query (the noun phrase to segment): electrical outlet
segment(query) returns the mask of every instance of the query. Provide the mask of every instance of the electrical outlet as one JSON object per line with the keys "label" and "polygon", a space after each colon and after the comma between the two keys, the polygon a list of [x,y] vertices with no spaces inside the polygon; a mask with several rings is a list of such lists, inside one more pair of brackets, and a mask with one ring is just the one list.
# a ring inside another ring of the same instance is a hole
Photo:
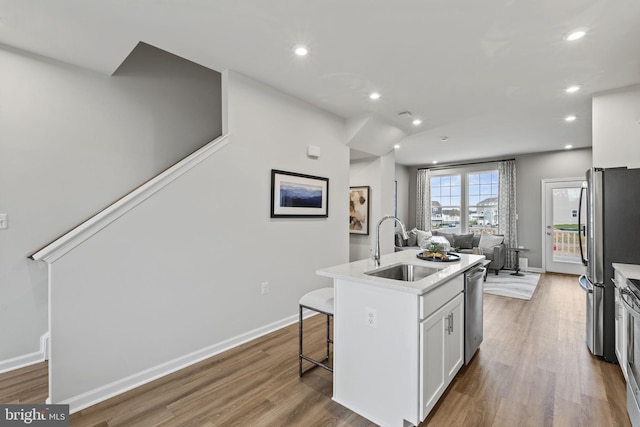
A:
{"label": "electrical outlet", "polygon": [[7,229],[8,227],[8,215],[5,213],[1,214],[0,215],[0,229]]}
{"label": "electrical outlet", "polygon": [[376,309],[371,308],[367,307],[366,309],[365,307],[365,324],[373,328],[377,328],[377,313]]}
{"label": "electrical outlet", "polygon": [[269,282],[262,282],[261,285],[261,291],[262,295],[265,295],[269,293]]}

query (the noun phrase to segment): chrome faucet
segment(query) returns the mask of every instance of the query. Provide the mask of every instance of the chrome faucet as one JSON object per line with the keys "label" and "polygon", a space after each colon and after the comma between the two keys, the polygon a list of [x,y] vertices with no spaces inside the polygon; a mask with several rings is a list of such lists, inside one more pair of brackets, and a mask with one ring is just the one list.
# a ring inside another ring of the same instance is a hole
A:
{"label": "chrome faucet", "polygon": [[396,221],[400,225],[403,239],[407,239],[408,235],[405,227],[403,223],[399,219],[392,215],[382,216],[377,225],[376,232],[376,247],[374,257],[374,259],[376,266],[380,266],[380,244],[379,233],[380,225],[386,220],[392,219]]}

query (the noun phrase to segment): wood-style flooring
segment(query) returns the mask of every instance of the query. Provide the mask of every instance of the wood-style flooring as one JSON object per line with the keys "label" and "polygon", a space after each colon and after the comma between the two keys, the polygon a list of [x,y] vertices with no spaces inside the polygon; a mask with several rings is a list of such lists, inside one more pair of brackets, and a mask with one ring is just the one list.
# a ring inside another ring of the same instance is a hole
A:
{"label": "wood-style flooring", "polygon": [[[585,298],[574,275],[544,274],[531,301],[526,301],[485,294],[485,330],[484,342],[470,365],[463,368],[429,417],[420,426],[560,426],[628,426],[624,380],[619,367],[591,356],[584,342],[585,326]],[[331,400],[332,390],[331,373],[318,368],[299,378],[297,371],[297,324],[285,328],[72,415],[71,426],[199,426],[373,426],[370,422]],[[47,395],[47,365],[43,363],[0,375],[0,403],[43,403]],[[306,351],[323,353],[324,317],[317,316],[304,324],[310,326],[308,343],[318,343]]]}

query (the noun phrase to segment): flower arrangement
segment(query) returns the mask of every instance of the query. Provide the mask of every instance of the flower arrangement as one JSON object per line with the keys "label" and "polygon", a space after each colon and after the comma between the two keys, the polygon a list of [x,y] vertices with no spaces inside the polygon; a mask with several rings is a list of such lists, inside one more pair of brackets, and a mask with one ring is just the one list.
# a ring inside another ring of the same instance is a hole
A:
{"label": "flower arrangement", "polygon": [[435,242],[431,242],[431,243],[424,253],[423,256],[430,258],[436,258],[445,259],[447,255],[447,250],[439,243]]}

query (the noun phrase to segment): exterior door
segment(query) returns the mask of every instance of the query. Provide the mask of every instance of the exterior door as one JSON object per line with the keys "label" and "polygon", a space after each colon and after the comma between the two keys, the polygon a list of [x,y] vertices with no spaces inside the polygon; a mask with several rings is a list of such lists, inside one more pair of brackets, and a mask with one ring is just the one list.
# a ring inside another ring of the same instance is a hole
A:
{"label": "exterior door", "polygon": [[[580,194],[584,180],[577,178],[569,178],[553,180],[542,180],[543,231],[544,271],[579,275],[585,273],[585,268],[582,263],[579,244],[584,237],[578,230],[578,214]],[[586,218],[586,206],[582,205],[582,218]]]}

